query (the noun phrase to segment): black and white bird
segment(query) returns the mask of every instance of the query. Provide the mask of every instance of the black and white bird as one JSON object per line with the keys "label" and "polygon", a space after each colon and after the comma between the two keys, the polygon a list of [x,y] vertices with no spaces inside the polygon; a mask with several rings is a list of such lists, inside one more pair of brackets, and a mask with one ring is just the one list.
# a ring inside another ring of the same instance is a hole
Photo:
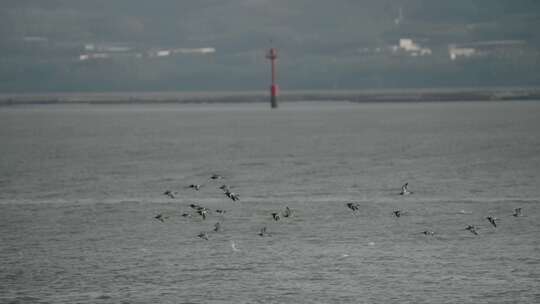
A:
{"label": "black and white bird", "polygon": [[472,225],[469,225],[464,229],[467,230],[476,235],[478,235],[477,229],[476,227]]}
{"label": "black and white bird", "polygon": [[288,217],[292,216],[292,212],[290,208],[287,206],[286,205],[285,211],[282,213],[283,217]]}
{"label": "black and white bird", "polygon": [[233,192],[230,192],[228,189],[225,193],[225,195],[233,201],[238,201],[239,199],[239,195]]}
{"label": "black and white bird", "polygon": [[424,230],[422,233],[427,236],[432,236],[436,233],[434,231],[428,230]]}
{"label": "black and white bird", "polygon": [[408,188],[408,182],[406,183],[402,186],[401,191],[399,194],[402,195],[409,195],[413,193],[414,192],[409,191]]}
{"label": "black and white bird", "polygon": [[522,216],[522,208],[515,208],[514,211],[513,216],[516,217]]}
{"label": "black and white bird", "polygon": [[203,220],[205,220],[208,214],[208,210],[205,208],[200,208],[202,209],[198,209],[197,212],[198,214],[202,216]]}
{"label": "black and white bird", "polygon": [[167,219],[169,218],[169,216],[164,216],[164,215],[160,213],[161,214],[157,214],[154,218],[162,222],[166,221],[164,220]]}
{"label": "black and white bird", "polygon": [[208,234],[205,232],[202,232],[197,235],[197,236],[202,239],[206,240],[210,239],[208,237]]}
{"label": "black and white bird", "polygon": [[203,219],[207,219],[206,218],[208,214],[208,209],[199,205],[195,204],[190,204],[190,207],[196,210],[197,213],[202,216]]}
{"label": "black and white bird", "polygon": [[219,214],[225,214],[226,212],[226,210],[218,209],[216,209],[215,212]]}
{"label": "black and white bird", "polygon": [[168,190],[166,190],[163,194],[173,199],[175,198],[175,197],[178,193],[179,192]]}
{"label": "black and white bird", "polygon": [[269,236],[269,234],[267,232],[267,228],[265,227],[263,227],[258,234],[260,236]]}
{"label": "black and white bird", "polygon": [[396,210],[394,211],[393,212],[394,216],[398,218],[402,215],[402,211],[400,210]]}
{"label": "black and white bird", "polygon": [[496,218],[491,216],[487,216],[486,219],[494,226],[492,227],[497,227],[496,220],[499,220]]}
{"label": "black and white bird", "polygon": [[223,176],[222,176],[218,174],[212,174],[210,178],[210,179],[214,180],[223,179]]}
{"label": "black and white bird", "polygon": [[215,222],[214,228],[214,232],[220,232],[221,230],[221,226],[219,222],[217,222],[216,224]]}
{"label": "black and white bird", "polygon": [[354,211],[358,210],[359,208],[359,204],[357,203],[347,203],[346,206],[350,209]]}
{"label": "black and white bird", "polygon": [[275,221],[276,221],[280,220],[280,216],[279,213],[275,212],[270,214],[272,215],[272,216]]}
{"label": "black and white bird", "polygon": [[232,200],[235,201],[239,200],[239,195],[233,192],[231,192],[229,186],[228,186],[224,184],[218,188],[224,191],[225,196],[226,196]]}
{"label": "black and white bird", "polygon": [[191,208],[196,210],[203,209],[207,209],[199,205],[193,203],[189,205]]}
{"label": "black and white bird", "polygon": [[187,187],[193,189],[197,191],[199,191],[202,186],[199,184],[191,184]]}

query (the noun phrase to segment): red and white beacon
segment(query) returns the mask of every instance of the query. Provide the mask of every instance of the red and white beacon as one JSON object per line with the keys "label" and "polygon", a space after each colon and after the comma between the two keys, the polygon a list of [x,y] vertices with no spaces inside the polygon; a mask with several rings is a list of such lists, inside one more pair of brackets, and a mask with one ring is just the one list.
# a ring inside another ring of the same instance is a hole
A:
{"label": "red and white beacon", "polygon": [[276,67],[275,62],[277,58],[277,49],[271,47],[265,57],[271,61],[271,77],[270,96],[271,108],[277,108],[278,104],[277,103],[277,97],[279,94],[279,88],[277,84],[276,83]]}

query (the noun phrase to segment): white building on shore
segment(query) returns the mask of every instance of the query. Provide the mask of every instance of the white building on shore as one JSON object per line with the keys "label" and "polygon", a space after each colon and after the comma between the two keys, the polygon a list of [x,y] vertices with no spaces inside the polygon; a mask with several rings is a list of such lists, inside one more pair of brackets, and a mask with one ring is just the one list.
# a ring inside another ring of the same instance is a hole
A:
{"label": "white building on shore", "polygon": [[473,56],[477,54],[477,50],[475,48],[469,47],[459,47],[455,45],[450,45],[448,48],[450,59],[453,61],[457,60],[460,57],[465,57],[465,58]]}
{"label": "white building on shore", "polygon": [[396,54],[399,50],[400,51],[404,52],[414,57],[419,56],[431,55],[433,51],[429,48],[422,47],[411,39],[407,38],[401,38],[399,41],[399,45],[396,45],[392,47],[392,51]]}

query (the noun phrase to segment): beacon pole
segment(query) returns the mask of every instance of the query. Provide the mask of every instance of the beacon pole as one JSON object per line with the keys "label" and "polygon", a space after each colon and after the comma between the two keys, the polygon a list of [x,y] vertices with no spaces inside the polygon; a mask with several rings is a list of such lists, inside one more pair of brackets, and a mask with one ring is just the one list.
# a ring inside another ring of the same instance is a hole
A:
{"label": "beacon pole", "polygon": [[277,58],[277,50],[274,48],[270,48],[270,49],[265,57],[271,61],[271,79],[270,94],[270,98],[271,108],[274,108],[273,109],[278,107],[277,101],[277,97],[279,94],[279,88],[277,84],[276,83],[276,64],[275,62]]}

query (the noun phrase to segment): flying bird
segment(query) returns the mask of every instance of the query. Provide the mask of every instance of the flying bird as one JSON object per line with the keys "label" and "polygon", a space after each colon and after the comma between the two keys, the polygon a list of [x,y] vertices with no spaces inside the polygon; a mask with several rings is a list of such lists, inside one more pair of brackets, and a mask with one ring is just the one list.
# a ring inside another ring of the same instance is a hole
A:
{"label": "flying bird", "polygon": [[199,191],[202,186],[199,184],[191,184],[187,187],[193,189],[197,191]]}
{"label": "flying bird", "polygon": [[486,219],[494,226],[492,227],[497,227],[496,220],[499,220],[496,218],[491,216],[487,216]]}
{"label": "flying bird", "polygon": [[430,230],[424,230],[422,233],[427,236],[431,236],[435,234],[435,232]]}
{"label": "flying bird", "polygon": [[269,236],[268,232],[267,234],[267,229],[268,228],[265,227],[261,228],[261,229],[258,235],[262,237],[263,236]]}
{"label": "flying bird", "polygon": [[281,214],[285,217],[288,217],[292,216],[292,212],[290,208],[287,205],[285,209],[285,211]]}
{"label": "flying bird", "polygon": [[516,217],[522,216],[522,208],[515,208],[514,211],[513,216]]}
{"label": "flying bird", "polygon": [[221,231],[221,226],[219,222],[217,222],[216,224],[215,222],[214,228],[214,232],[218,232]]}
{"label": "flying bird", "polygon": [[477,229],[476,227],[472,225],[469,225],[464,229],[467,230],[476,235],[478,235]]}
{"label": "flying bird", "polygon": [[198,237],[202,239],[206,240],[210,239],[208,237],[208,234],[205,232],[201,232],[201,233],[197,235]]}
{"label": "flying bird", "polygon": [[203,209],[207,209],[199,205],[195,204],[190,204],[189,206],[193,209],[198,210]]}
{"label": "flying bird", "polygon": [[160,213],[161,214],[156,215],[154,218],[162,222],[166,221],[164,220],[167,219],[169,218],[169,216],[164,216],[164,215]]}
{"label": "flying bird", "polygon": [[210,178],[210,179],[214,180],[223,179],[223,176],[222,176],[218,174],[212,174]]}
{"label": "flying bird", "polygon": [[359,204],[357,203],[347,203],[346,206],[350,209],[354,211],[358,210],[359,208]]}
{"label": "flying bird", "polygon": [[237,252],[240,251],[236,246],[235,242],[233,241],[231,241],[231,246],[233,250],[233,251]]}
{"label": "flying bird", "polygon": [[402,195],[408,195],[413,193],[408,190],[408,182],[406,183],[402,186],[401,191],[399,194]]}
{"label": "flying bird", "polygon": [[228,189],[225,193],[225,195],[233,201],[238,201],[239,199],[239,195],[235,193],[231,192]]}
{"label": "flying bird", "polygon": [[196,210],[197,213],[202,216],[203,219],[206,219],[209,210],[206,208],[196,204],[190,204],[190,207]]}
{"label": "flying bird", "polygon": [[205,220],[207,216],[208,212],[206,208],[201,208],[203,209],[199,209],[198,208],[197,213],[202,216],[203,220]]}
{"label": "flying bird", "polygon": [[400,210],[396,210],[394,211],[393,212],[394,216],[398,218],[402,215],[402,211]]}
{"label": "flying bird", "polygon": [[275,213],[271,213],[274,220],[276,221],[280,220],[280,217],[278,213],[274,212]]}
{"label": "flying bird", "polygon": [[166,190],[163,194],[173,199],[175,198],[176,194],[178,194],[178,192],[169,190]]}

